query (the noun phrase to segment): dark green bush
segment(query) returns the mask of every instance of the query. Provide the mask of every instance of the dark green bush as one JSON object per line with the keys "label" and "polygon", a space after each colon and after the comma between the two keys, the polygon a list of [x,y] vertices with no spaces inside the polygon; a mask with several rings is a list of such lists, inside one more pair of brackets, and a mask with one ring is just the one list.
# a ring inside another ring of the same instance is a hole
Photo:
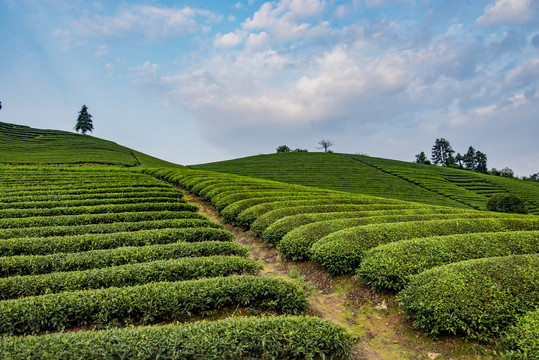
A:
{"label": "dark green bush", "polygon": [[509,213],[527,214],[528,212],[525,202],[515,194],[506,194],[498,193],[493,195],[488,199],[487,204],[487,210],[498,212]]}
{"label": "dark green bush", "polygon": [[502,348],[505,350],[503,359],[508,360],[536,360],[539,355],[539,309],[526,314],[507,330],[502,337]]}
{"label": "dark green bush", "polygon": [[333,275],[352,272],[358,267],[365,251],[382,244],[415,238],[469,233],[513,231],[518,230],[539,230],[539,217],[533,217],[513,215],[514,216],[477,219],[460,219],[442,220],[416,221],[401,223],[368,225],[350,228],[332,233],[319,240],[310,249],[311,258],[328,270]]}
{"label": "dark green bush", "polygon": [[68,253],[88,251],[93,250],[110,249],[128,246],[139,246],[165,244],[179,242],[227,241],[233,241],[234,234],[221,229],[201,227],[199,228],[170,228],[151,230],[145,230],[126,232],[120,232],[100,234],[91,234],[68,236],[37,238],[22,238],[0,239],[0,256],[29,255],[45,255],[57,253]]}
{"label": "dark green bush", "polygon": [[155,261],[79,271],[61,272],[55,272],[48,274],[0,278],[0,300],[10,299],[68,291],[114,287],[119,287],[140,285],[152,282],[179,281],[208,277],[226,276],[236,274],[256,274],[262,266],[244,257],[232,256],[211,256],[209,257],[194,257]]}
{"label": "dark green bush", "polygon": [[366,252],[359,267],[356,272],[367,284],[381,290],[397,291],[402,289],[413,275],[434,267],[471,259],[522,254],[539,253],[539,231],[510,231],[508,232],[500,232],[463,234],[405,240],[378,246]]}
{"label": "dark green bush", "polygon": [[97,360],[128,359],[139,360],[154,359],[243,360],[268,359],[345,359],[349,357],[354,341],[344,329],[326,320],[314,317],[296,316],[229,318],[217,321],[203,321],[187,324],[173,324],[161,326],[141,326],[99,331],[86,331],[62,333],[39,336],[16,337],[0,339],[0,357],[13,360],[32,359],[51,360],[62,359],[69,360],[80,359]]}
{"label": "dark green bush", "polygon": [[539,254],[531,254],[470,260],[446,265],[427,270],[411,278],[410,282],[398,296],[398,300],[405,314],[414,320],[414,325],[426,331],[428,335],[435,337],[443,334],[462,335],[468,339],[488,340],[491,336],[500,334],[510,325],[514,324],[517,318],[526,312],[534,310],[539,302]]}
{"label": "dark green bush", "polygon": [[298,285],[281,279],[243,275],[174,282],[151,283],[139,286],[68,292],[9,300],[0,301],[0,335],[23,335],[38,334],[48,331],[56,331],[89,324],[110,325],[108,324],[141,322],[146,324],[159,321],[164,321],[203,313],[216,309],[244,306],[290,313],[298,313],[306,307],[305,295]]}
{"label": "dark green bush", "polygon": [[71,271],[91,269],[128,264],[185,257],[191,257],[221,255],[237,255],[246,256],[249,249],[233,242],[206,241],[197,243],[176,243],[161,245],[152,245],[136,247],[125,247],[106,250],[96,250],[74,253],[62,253],[39,256],[22,256],[0,257],[0,277],[5,277],[17,275],[28,275],[45,274],[60,271]]}

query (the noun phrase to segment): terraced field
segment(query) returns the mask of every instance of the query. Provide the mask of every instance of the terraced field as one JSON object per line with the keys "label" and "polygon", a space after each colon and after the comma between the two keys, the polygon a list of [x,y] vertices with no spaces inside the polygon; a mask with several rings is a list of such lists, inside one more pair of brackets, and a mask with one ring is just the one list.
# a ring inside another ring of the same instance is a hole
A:
{"label": "terraced field", "polygon": [[[370,285],[380,289],[395,291],[402,290],[397,297],[403,309],[416,325],[433,337],[448,334],[486,341],[503,335],[504,330],[515,324],[522,315],[538,306],[539,276],[535,263],[539,256],[539,218],[534,215],[513,215],[428,205],[356,194],[346,195],[342,193],[228,174],[197,170],[147,169],[148,173],[175,183],[205,198],[212,203],[228,221],[250,229],[270,244],[276,246],[283,256],[298,260],[309,259],[319,264],[333,275],[353,273]],[[532,337],[532,344],[539,339]]]}
{"label": "terraced field", "polygon": [[489,197],[496,193],[514,193],[526,201],[529,212],[533,214],[539,214],[539,183],[488,175],[457,169],[426,165],[359,155],[314,153],[277,153],[279,154],[261,155],[226,161],[190,166],[190,168],[235,174],[314,187],[389,198],[435,205],[484,210]]}
{"label": "terraced field", "polygon": [[[308,358],[319,356],[342,358],[348,354],[353,342],[349,334],[329,321],[302,315],[306,307],[306,294],[297,284],[282,279],[258,276],[261,264],[247,258],[249,249],[234,242],[234,236],[220,225],[197,213],[198,207],[186,203],[181,192],[164,182],[138,171],[118,168],[14,167],[3,166],[0,170],[0,338],[0,359],[81,359],[125,358],[134,359],[166,358],[221,359],[252,358]],[[244,316],[228,316],[232,311]],[[201,321],[204,317],[215,321]]]}

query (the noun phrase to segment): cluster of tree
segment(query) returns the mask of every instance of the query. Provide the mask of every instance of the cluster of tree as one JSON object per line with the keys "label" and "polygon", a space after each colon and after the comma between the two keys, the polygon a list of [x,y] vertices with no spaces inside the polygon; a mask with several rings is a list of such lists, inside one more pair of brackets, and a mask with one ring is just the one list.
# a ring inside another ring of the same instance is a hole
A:
{"label": "cluster of tree", "polygon": [[528,212],[524,201],[515,194],[507,194],[497,193],[490,197],[487,203],[487,210],[492,211],[508,213],[527,214]]}
{"label": "cluster of tree", "polygon": [[293,150],[292,150],[286,145],[282,145],[278,147],[277,146],[276,152],[279,153],[296,152],[308,152],[308,150],[304,149],[297,148]]}
{"label": "cluster of tree", "polygon": [[[432,164],[442,166],[463,168],[483,173],[487,173],[487,156],[483,152],[476,150],[471,146],[470,146],[465,154],[458,153],[454,155],[455,151],[453,150],[449,141],[443,138],[436,139],[431,151],[431,156]],[[416,163],[431,164],[431,161],[428,160],[424,152],[422,152],[416,155]]]}
{"label": "cluster of tree", "polygon": [[[282,145],[278,147],[277,147],[276,151],[277,153],[298,152],[308,152],[308,150],[304,149],[296,148],[295,150],[291,150],[287,145]],[[325,153],[332,153],[332,151],[327,149],[330,147],[334,145],[330,140],[322,139],[318,144],[318,145],[322,146],[317,149],[324,149]]]}

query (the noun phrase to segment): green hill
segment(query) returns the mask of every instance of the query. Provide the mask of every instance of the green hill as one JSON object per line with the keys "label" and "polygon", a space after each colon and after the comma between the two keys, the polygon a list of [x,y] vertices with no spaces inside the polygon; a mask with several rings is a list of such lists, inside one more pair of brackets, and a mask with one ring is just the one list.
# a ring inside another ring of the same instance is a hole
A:
{"label": "green hill", "polygon": [[492,194],[501,192],[514,193],[526,200],[530,213],[539,213],[539,184],[531,182],[482,174],[464,170],[412,163],[359,155],[292,152],[254,156],[226,161],[191,166],[192,168],[236,174],[328,189],[438,205],[485,210],[487,200]]}
{"label": "green hill", "polygon": [[155,158],[109,141],[86,135],[82,135],[64,131],[35,129],[30,127],[0,122],[0,164],[7,164],[91,164],[114,165],[131,167],[136,166],[179,166],[174,164]]}

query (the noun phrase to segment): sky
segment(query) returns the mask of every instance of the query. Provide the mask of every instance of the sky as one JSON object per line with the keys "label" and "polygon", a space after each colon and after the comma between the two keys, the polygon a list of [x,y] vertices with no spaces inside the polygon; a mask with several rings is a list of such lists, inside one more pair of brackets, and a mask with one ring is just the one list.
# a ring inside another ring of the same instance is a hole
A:
{"label": "sky", "polygon": [[85,104],[93,117],[94,135],[172,162],[189,165],[275,152],[280,144],[317,152],[319,140],[330,139],[333,151],[410,161],[422,150],[429,156],[436,138],[446,138],[456,152],[465,153],[470,145],[488,156],[488,168],[512,168],[517,176],[528,176],[539,171],[539,0],[370,0],[182,1],[0,0],[0,102],[0,121],[46,129],[73,130],[79,110]]}

